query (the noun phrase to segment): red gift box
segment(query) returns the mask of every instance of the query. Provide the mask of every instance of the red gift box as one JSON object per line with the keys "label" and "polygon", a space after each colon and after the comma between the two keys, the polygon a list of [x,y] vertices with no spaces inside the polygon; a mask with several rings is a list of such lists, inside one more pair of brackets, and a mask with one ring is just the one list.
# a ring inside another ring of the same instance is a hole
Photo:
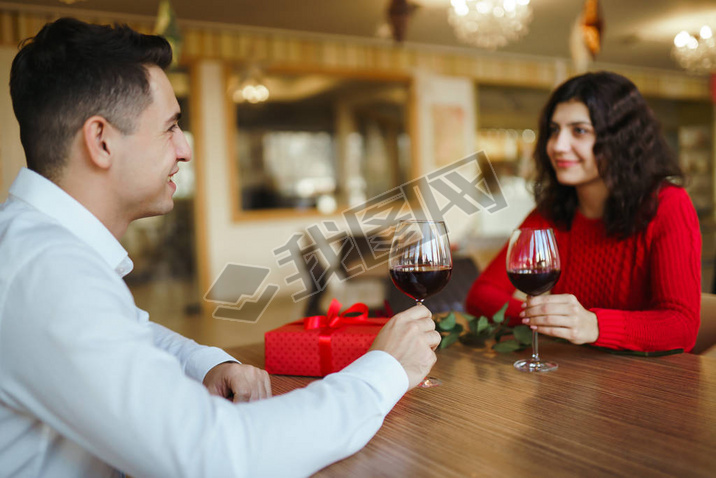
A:
{"label": "red gift box", "polygon": [[265,370],[272,374],[295,375],[321,377],[339,371],[367,352],[377,334],[389,319],[385,318],[368,318],[368,306],[358,302],[340,314],[341,303],[334,299],[331,303],[327,315],[308,317],[285,325],[265,333]]}

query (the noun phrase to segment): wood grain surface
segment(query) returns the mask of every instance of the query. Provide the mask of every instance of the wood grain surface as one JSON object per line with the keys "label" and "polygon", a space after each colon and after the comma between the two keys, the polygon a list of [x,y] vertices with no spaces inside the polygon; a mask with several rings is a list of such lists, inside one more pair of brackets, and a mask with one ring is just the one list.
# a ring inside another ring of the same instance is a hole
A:
{"label": "wood grain surface", "polygon": [[[542,374],[521,373],[512,368],[512,362],[530,352],[497,354],[487,349],[468,348],[458,343],[438,353],[438,361],[430,374],[443,380],[443,386],[430,389],[415,389],[406,394],[387,417],[382,428],[362,451],[317,473],[321,477],[415,477],[430,476],[453,477],[541,477],[644,476],[716,477],[716,360],[689,354],[655,357],[620,356],[589,348],[554,342],[544,337],[540,342],[540,356],[560,364],[558,371]],[[257,344],[228,350],[245,363],[263,367],[263,344]],[[303,377],[271,376],[275,395],[307,385],[312,379]]]}

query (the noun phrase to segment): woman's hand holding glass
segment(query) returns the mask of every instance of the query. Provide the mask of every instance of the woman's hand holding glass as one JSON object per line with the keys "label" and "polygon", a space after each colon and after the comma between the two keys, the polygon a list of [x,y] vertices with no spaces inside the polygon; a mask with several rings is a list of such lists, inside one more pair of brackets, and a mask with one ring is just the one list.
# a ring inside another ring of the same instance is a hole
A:
{"label": "woman's hand holding glass", "polygon": [[599,337],[598,323],[596,314],[584,308],[573,294],[558,294],[554,295],[529,296],[523,304],[523,310],[520,314],[523,324],[529,325],[531,329],[541,334],[565,339],[575,344],[583,344],[594,343]]}
{"label": "woman's hand holding glass", "polygon": [[[550,228],[541,229],[527,228],[515,229],[511,235],[508,243],[506,263],[506,270],[509,279],[516,288],[529,296],[538,296],[549,292],[558,280],[561,274],[561,262],[554,231]],[[516,369],[525,372],[547,372],[558,369],[557,363],[542,360],[539,355],[538,338],[538,330],[532,329],[532,347],[533,351],[531,358],[519,360],[513,364]]]}

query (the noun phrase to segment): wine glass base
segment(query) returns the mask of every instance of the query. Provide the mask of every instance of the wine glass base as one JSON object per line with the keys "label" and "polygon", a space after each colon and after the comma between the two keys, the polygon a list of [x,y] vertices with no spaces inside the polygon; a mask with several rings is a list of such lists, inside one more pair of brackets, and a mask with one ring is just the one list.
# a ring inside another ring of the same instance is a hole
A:
{"label": "wine glass base", "polygon": [[525,372],[547,372],[556,370],[559,365],[553,362],[548,362],[540,360],[535,360],[531,358],[517,361],[513,364],[514,368],[520,371]]}
{"label": "wine glass base", "polygon": [[438,386],[442,384],[441,380],[434,377],[426,377],[425,379],[416,386],[419,388],[430,388]]}

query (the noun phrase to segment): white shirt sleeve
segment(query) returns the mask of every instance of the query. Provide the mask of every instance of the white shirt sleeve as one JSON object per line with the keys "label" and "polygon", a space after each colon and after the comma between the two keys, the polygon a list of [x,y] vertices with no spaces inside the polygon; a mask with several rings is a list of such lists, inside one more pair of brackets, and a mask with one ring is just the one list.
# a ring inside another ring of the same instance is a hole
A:
{"label": "white shirt sleeve", "polygon": [[184,371],[180,360],[165,350],[175,349],[177,341],[158,349],[154,332],[138,320],[131,294],[121,280],[97,257],[87,253],[86,249],[68,246],[61,251],[43,251],[9,283],[0,338],[0,400],[8,406],[38,419],[101,460],[133,476],[305,476],[360,449],[378,430],[385,416],[406,390],[409,382],[404,370],[394,358],[384,352],[371,352],[342,371],[303,389],[262,401],[237,405],[212,395],[199,383],[186,375],[199,376],[201,371]]}
{"label": "white shirt sleeve", "polygon": [[[190,377],[201,382],[208,371],[218,364],[226,362],[240,362],[220,348],[200,345],[194,341],[174,332],[159,324],[147,320],[148,325],[152,331],[155,345],[175,356],[179,361],[185,373]],[[140,314],[140,321],[149,316],[144,310],[137,309]]]}
{"label": "white shirt sleeve", "polygon": [[267,477],[307,476],[334,462],[344,458],[358,451],[375,435],[387,414],[407,390],[408,378],[402,366],[390,355],[381,351],[371,351],[341,371],[288,394],[243,405],[242,419],[251,424],[250,429],[263,430],[249,438],[251,448],[246,476]]}

